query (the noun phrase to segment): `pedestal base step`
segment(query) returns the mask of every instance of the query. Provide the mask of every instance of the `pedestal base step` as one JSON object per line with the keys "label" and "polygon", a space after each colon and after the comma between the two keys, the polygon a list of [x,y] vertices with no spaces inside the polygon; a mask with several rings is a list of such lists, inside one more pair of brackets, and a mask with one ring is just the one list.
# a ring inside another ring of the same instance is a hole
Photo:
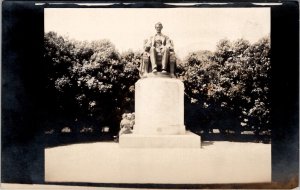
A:
{"label": "pedestal base step", "polygon": [[125,134],[120,136],[119,141],[119,146],[122,148],[200,148],[201,146],[201,137],[191,132],[187,131],[186,134],[182,135],[151,135],[129,134]]}

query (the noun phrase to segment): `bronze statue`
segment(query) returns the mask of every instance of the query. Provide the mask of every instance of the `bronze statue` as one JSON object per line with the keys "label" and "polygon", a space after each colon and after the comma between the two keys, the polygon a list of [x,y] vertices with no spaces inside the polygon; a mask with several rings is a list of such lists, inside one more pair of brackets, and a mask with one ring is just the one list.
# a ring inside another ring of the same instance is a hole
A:
{"label": "bronze statue", "polygon": [[149,73],[153,73],[154,76],[158,73],[156,72],[163,74],[159,76],[164,76],[175,77],[176,58],[175,55],[174,50],[174,46],[172,40],[167,36],[162,34],[161,31],[163,27],[161,23],[159,22],[155,24],[155,28],[157,32],[154,36],[152,36],[147,40],[145,40],[144,48],[145,52],[143,54],[143,61],[140,68],[140,73],[141,77],[147,77]]}

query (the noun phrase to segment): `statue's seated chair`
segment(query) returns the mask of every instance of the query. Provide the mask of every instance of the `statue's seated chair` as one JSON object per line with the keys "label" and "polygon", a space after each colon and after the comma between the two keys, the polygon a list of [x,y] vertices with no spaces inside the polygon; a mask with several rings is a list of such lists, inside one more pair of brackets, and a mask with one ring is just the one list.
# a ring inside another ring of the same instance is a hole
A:
{"label": "statue's seated chair", "polygon": [[[144,48],[146,50],[143,52],[142,59],[142,63],[140,67],[140,73],[141,77],[147,77],[145,76],[149,73],[152,73],[152,69],[153,70],[150,58],[150,49]],[[170,75],[171,77],[175,77],[176,62],[176,58],[175,53],[173,49],[170,49],[169,51],[169,55],[167,63],[167,69],[166,67],[167,74],[165,75]],[[160,72],[162,71],[162,60],[163,56],[160,52],[156,52],[156,57],[157,71]],[[144,45],[146,45],[148,40],[144,40]]]}

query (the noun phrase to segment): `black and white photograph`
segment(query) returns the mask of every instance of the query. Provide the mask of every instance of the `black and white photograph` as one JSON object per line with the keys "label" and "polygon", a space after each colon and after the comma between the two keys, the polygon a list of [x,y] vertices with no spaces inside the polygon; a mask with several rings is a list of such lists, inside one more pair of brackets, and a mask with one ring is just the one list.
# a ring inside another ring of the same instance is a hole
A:
{"label": "black and white photograph", "polygon": [[[271,77],[270,48],[270,8],[264,8],[214,8],[201,9],[193,8],[163,9],[57,9],[45,9],[45,63],[48,69],[48,91],[52,94],[53,120],[58,123],[51,123],[45,131],[47,139],[55,141],[55,147],[47,147],[45,151],[45,180],[53,182],[144,183],[168,183],[226,183],[271,182],[271,170],[270,85]],[[72,142],[73,138],[88,138],[95,137],[94,142],[88,143]],[[63,146],[65,138],[69,138],[69,145]],[[107,142],[97,142],[103,139]]]}
{"label": "black and white photograph", "polygon": [[[202,7],[132,8],[120,7],[116,8],[92,7],[93,3],[83,3],[84,7],[79,8],[58,6],[43,8],[42,33],[39,38],[43,43],[37,54],[41,59],[39,67],[28,71],[33,74],[39,72],[33,77],[39,90],[26,91],[26,85],[16,84],[13,88],[19,88],[25,94],[35,94],[26,96],[24,101],[34,101],[39,103],[25,106],[30,110],[40,106],[37,110],[27,112],[25,108],[20,108],[30,120],[31,124],[39,127],[16,130],[20,133],[24,132],[32,135],[31,141],[38,146],[42,155],[37,163],[43,167],[40,169],[42,184],[57,185],[93,186],[139,188],[198,188],[198,185],[205,184],[210,188],[233,188],[232,184],[270,184],[274,181],[273,155],[274,123],[272,118],[277,114],[277,108],[273,109],[275,100],[273,88],[276,75],[273,68],[272,8],[267,6],[257,7]],[[11,124],[18,121],[8,120],[9,116],[17,118],[18,113],[12,111],[2,117],[2,124]],[[4,129],[4,149],[13,141],[12,137],[7,137],[10,131]],[[2,89],[8,80],[14,79],[6,74],[2,83]],[[6,154],[1,158],[8,161],[15,153]],[[291,186],[298,184],[297,178],[292,178]],[[35,176],[31,169],[35,166],[29,166],[27,171]],[[7,103],[6,108],[14,107]],[[34,85],[31,81],[28,88]],[[10,168],[1,171],[6,173]]]}

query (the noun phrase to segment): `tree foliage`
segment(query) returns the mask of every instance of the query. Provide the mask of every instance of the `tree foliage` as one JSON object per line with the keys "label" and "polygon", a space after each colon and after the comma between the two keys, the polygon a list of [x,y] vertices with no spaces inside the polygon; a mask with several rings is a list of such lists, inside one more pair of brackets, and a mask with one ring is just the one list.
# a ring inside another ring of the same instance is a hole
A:
{"label": "tree foliage", "polygon": [[[199,51],[191,53],[183,60],[177,61],[177,75],[185,84],[185,120],[187,127],[193,130],[201,130],[208,131],[217,127],[222,133],[231,130],[238,132],[245,130],[251,130],[257,133],[270,130],[270,85],[271,81],[270,46],[269,36],[252,44],[243,39],[232,41],[225,39],[219,41],[214,52],[210,51]],[[67,37],[60,36],[54,32],[45,33],[44,43],[45,47],[45,63],[48,73],[48,80],[47,90],[54,97],[50,103],[55,116],[68,119],[76,131],[88,125],[99,129],[104,126],[110,126],[115,134],[118,130],[122,114],[126,112],[134,112],[134,85],[139,77],[138,69],[141,62],[141,53],[129,50],[120,54],[109,40],[104,39],[90,42],[72,40]]]}
{"label": "tree foliage", "polygon": [[49,72],[48,78],[49,80],[48,89],[55,92],[58,104],[57,106],[59,114],[71,119],[69,120],[85,123],[91,123],[91,125],[100,127],[106,125],[112,126],[113,129],[118,129],[118,124],[122,113],[126,111],[133,111],[134,85],[138,78],[138,66],[140,61],[140,57],[132,52],[126,52],[120,56],[113,44],[108,40],[103,40],[88,42],[81,42],[73,40],[60,36],[53,32],[45,33],[45,63]]}
{"label": "tree foliage", "polygon": [[233,128],[237,132],[243,130],[253,130],[258,133],[270,129],[270,85],[271,80],[270,53],[270,41],[267,37],[260,40],[256,43],[252,44],[245,40],[241,39],[231,42],[227,39],[219,41],[215,52],[202,51],[191,53],[186,59],[184,64],[185,72],[184,82],[186,90],[186,94],[190,103],[195,106],[201,107],[204,111],[198,113],[197,117],[199,124],[202,119],[202,128],[218,128],[222,131]]}

